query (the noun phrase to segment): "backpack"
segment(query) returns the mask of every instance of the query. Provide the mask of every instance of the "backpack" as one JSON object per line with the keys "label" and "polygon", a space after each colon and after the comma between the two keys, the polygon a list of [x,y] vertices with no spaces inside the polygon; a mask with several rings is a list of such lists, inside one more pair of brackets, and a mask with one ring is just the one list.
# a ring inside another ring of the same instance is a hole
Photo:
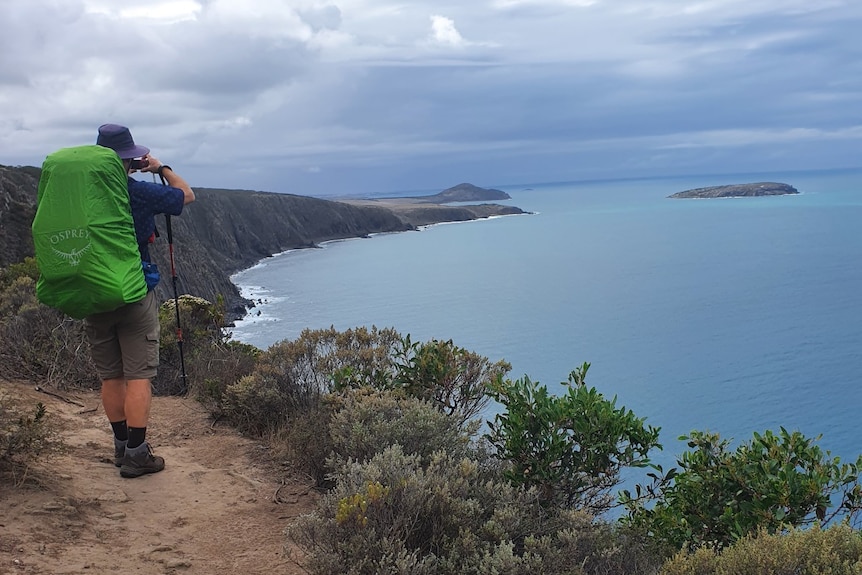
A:
{"label": "backpack", "polygon": [[96,145],[60,149],[46,157],[38,186],[37,208],[32,227],[36,259],[40,274],[36,287],[37,298],[46,305],[56,308],[78,320],[95,313],[111,311],[127,303],[138,301],[146,296],[147,290],[129,202],[127,173],[121,160],[112,149]]}

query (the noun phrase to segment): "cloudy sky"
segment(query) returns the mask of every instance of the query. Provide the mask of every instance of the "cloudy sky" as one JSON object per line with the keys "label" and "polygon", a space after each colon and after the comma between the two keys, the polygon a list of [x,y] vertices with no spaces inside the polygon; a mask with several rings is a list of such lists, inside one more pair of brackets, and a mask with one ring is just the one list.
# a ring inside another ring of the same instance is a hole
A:
{"label": "cloudy sky", "polygon": [[606,178],[862,167],[862,1],[853,0],[194,0],[122,2],[118,0],[0,0],[0,165],[38,165],[54,148],[93,143],[98,125],[108,122],[128,124],[137,141],[196,185],[323,195],[441,189],[465,181],[485,186]]}

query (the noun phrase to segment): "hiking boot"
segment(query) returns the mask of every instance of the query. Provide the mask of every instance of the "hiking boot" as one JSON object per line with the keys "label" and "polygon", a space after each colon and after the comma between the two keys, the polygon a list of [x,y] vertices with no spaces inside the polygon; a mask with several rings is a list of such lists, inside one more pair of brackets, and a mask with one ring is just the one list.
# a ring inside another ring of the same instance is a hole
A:
{"label": "hiking boot", "polygon": [[121,441],[115,438],[114,439],[114,444],[115,448],[114,457],[114,465],[117,467],[121,467],[125,452],[127,441]]}
{"label": "hiking boot", "polygon": [[155,473],[163,470],[165,466],[165,462],[163,458],[158,456],[154,456],[151,448],[146,441],[141,446],[134,448],[126,448],[120,471],[120,475],[125,478],[135,478],[146,474]]}

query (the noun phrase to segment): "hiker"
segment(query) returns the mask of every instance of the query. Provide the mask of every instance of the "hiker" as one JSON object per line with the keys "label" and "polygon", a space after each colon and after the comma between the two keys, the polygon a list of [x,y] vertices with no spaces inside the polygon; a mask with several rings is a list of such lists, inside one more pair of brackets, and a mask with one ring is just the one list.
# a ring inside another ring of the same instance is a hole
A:
{"label": "hiker", "polygon": [[[144,298],[107,312],[95,313],[83,319],[93,359],[102,383],[101,393],[102,403],[114,435],[114,462],[123,477],[135,477],[164,470],[164,458],[155,455],[145,439],[152,397],[151,379],[155,376],[158,364],[159,342],[158,305],[153,290],[158,281],[157,272],[146,274],[147,292]],[[128,193],[137,244],[145,271],[150,261],[149,245],[154,239],[156,230],[154,216],[159,214],[180,215],[184,205],[194,201],[195,194],[186,181],[168,166],[149,154],[149,148],[136,145],[128,128],[114,124],[104,124],[98,130],[97,145],[113,149],[122,161],[128,177]],[[136,171],[158,174],[168,185],[135,180],[130,175]]]}

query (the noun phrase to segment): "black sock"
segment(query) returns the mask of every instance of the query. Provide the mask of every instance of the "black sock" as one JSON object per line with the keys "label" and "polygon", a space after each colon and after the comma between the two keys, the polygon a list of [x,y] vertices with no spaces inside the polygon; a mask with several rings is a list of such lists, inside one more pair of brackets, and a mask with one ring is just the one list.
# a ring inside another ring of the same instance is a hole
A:
{"label": "black sock", "polygon": [[110,422],[114,435],[115,439],[119,441],[128,441],[128,429],[126,420],[116,422]]}
{"label": "black sock", "polygon": [[144,443],[147,429],[146,427],[139,428],[133,427],[128,427],[128,441],[127,448],[133,449],[139,446]]}

